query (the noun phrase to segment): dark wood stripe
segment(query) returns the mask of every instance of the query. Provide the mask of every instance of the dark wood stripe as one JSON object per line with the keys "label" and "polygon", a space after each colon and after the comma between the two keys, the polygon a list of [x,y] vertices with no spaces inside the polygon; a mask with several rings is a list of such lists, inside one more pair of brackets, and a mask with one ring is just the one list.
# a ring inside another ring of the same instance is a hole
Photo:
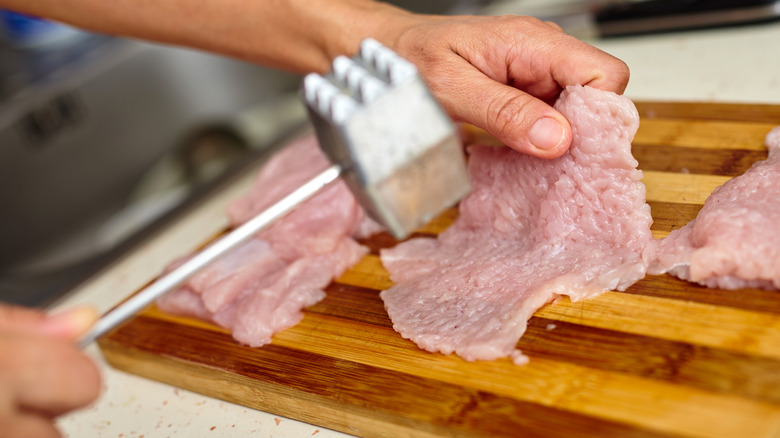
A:
{"label": "dark wood stripe", "polygon": [[703,205],[695,204],[687,204],[650,201],[648,203],[651,209],[651,213],[654,222],[651,226],[651,230],[656,231],[660,231],[671,232],[672,230],[680,228],[695,218]]}
{"label": "dark wood stripe", "polygon": [[680,173],[687,173],[730,176],[737,176],[742,174],[756,162],[767,158],[767,151],[759,151],[716,149],[688,148],[684,147],[632,144],[632,153],[639,162],[639,168],[643,170],[650,170]]}
{"label": "dark wood stripe", "polygon": [[392,328],[392,323],[385,309],[378,290],[362,287],[342,284],[333,282],[325,289],[326,297],[318,303],[306,308],[304,312],[316,313],[353,321],[357,321],[387,328]]}
{"label": "dark wood stripe", "polygon": [[386,248],[390,248],[397,245],[398,241],[388,232],[383,232],[372,235],[366,238],[356,240],[361,244],[368,247],[371,254],[378,255],[380,250]]}
{"label": "dark wood stripe", "polygon": [[357,242],[369,248],[369,254],[378,255],[382,249],[392,248],[402,242],[410,239],[423,237],[427,238],[436,237],[438,234],[431,232],[414,232],[406,239],[402,241],[397,241],[389,232],[381,232],[365,238],[357,239]]}
{"label": "dark wood stripe", "polygon": [[746,289],[730,290],[709,288],[668,275],[659,275],[657,276],[648,276],[631,286],[625,293],[675,299],[761,312],[772,313],[780,315],[780,292],[757,289]]}
{"label": "dark wood stripe", "polygon": [[[381,249],[391,248],[395,246],[400,242],[387,232],[381,232],[365,238],[357,239],[357,242],[369,248],[371,254],[378,255]],[[425,236],[418,233],[409,237],[410,239],[416,237],[421,237]]]}
{"label": "dark wood stripe", "polygon": [[[307,409],[276,411],[273,394],[291,395],[300,400],[302,407],[314,403],[387,423],[399,424],[444,436],[527,437],[587,437],[598,436],[653,437],[668,436],[626,425],[518,400],[425,378],[271,344],[258,349],[238,346],[215,337],[215,332],[194,327],[186,327],[166,321],[141,316],[132,324],[125,326],[100,343],[104,350],[110,354],[127,354],[126,345],[136,345],[136,354],[151,354],[154,361],[170,356],[167,352],[175,349],[175,364],[169,367],[184,367],[190,373],[208,373],[207,377],[223,387],[224,398],[230,400],[230,385],[251,385],[264,395],[249,401],[252,407],[309,422],[323,419],[307,416]],[[187,373],[182,372],[180,380],[174,384],[197,392],[202,390]],[[162,367],[148,367],[133,371],[154,379],[160,378],[154,372]],[[138,344],[137,338],[147,336],[150,332],[155,334],[155,342]],[[323,425],[354,433],[341,425]],[[414,408],[410,410],[409,395],[414,393]],[[222,382],[215,378],[215,370],[225,377]],[[208,354],[204,354],[203,345],[209,345]]]}
{"label": "dark wood stripe", "polygon": [[704,105],[700,103],[686,102],[663,102],[637,101],[635,104],[641,118],[661,118],[718,120],[775,123],[780,125],[780,106],[765,104],[745,104],[711,103]]}
{"label": "dark wood stripe", "polygon": [[774,403],[780,403],[780,361],[761,357],[756,357],[705,347],[562,322],[536,317],[532,317],[527,331],[517,346],[532,359],[537,357],[581,365],[587,367],[633,375],[730,395],[734,395]]}

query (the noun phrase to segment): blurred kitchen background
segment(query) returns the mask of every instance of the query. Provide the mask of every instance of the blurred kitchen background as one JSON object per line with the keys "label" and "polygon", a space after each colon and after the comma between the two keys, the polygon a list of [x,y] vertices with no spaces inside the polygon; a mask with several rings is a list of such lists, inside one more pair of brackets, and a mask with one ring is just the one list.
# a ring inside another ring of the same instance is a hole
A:
{"label": "blurred kitchen background", "polygon": [[[298,96],[299,76],[196,51],[86,33],[76,29],[3,11],[0,55],[0,301],[39,306],[48,305],[121,256],[239,174],[253,168],[276,145],[307,127],[305,112]],[[479,1],[391,1],[416,12],[451,14],[459,13],[531,15],[558,23],[570,34],[593,41],[633,34],[686,31],[717,26],[752,25],[776,20],[780,8],[775,1],[676,0],[616,1],[531,0]]]}

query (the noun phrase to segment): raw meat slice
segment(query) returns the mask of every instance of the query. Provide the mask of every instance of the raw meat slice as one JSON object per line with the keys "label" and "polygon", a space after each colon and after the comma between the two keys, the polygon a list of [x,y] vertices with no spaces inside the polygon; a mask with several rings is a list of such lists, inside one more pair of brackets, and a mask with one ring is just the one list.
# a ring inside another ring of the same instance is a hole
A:
{"label": "raw meat slice", "polygon": [[213,263],[210,268],[202,271],[192,277],[187,284],[194,291],[201,291],[200,295],[205,309],[210,312],[215,312],[238,297],[243,291],[256,287],[259,280],[257,276],[257,272],[274,272],[283,269],[285,264],[276,254],[268,243],[259,239],[253,239]]}
{"label": "raw meat slice", "polygon": [[[339,180],[330,187],[308,201],[304,208],[298,208],[263,232],[263,238],[278,243],[277,247],[284,247],[297,253],[285,255],[292,258],[310,251],[320,252],[334,250],[344,235],[352,235],[358,237],[365,237],[382,230],[378,224],[366,216],[345,183]],[[246,195],[231,202],[227,209],[232,225],[239,225],[247,221],[296,188],[300,186],[329,165],[329,161],[321,151],[314,135],[310,135],[285,147],[266,162]],[[296,240],[295,245],[290,245],[290,239]]]}
{"label": "raw meat slice", "polygon": [[299,187],[320,170],[325,169],[328,165],[327,159],[319,150],[314,136],[308,136],[283,147],[268,159],[259,171],[247,194],[235,200],[228,205],[228,214],[232,224],[237,225],[244,223],[295,188]]}
{"label": "raw meat slice", "polygon": [[[235,339],[252,347],[268,343],[274,333],[294,325],[303,317],[302,309],[321,300],[325,296],[324,287],[367,253],[367,249],[356,242],[351,236],[374,232],[380,227],[366,217],[345,184],[339,181],[313,197],[254,238],[194,276],[184,285],[158,301],[159,308],[170,313],[195,317],[214,322],[231,330]],[[306,181],[329,164],[321,152],[315,138],[311,135],[291,144],[273,156],[260,171],[249,193],[231,203],[228,209],[232,224],[240,225]],[[182,263],[184,259],[171,264],[169,270]]]}
{"label": "raw meat slice", "polygon": [[630,99],[588,87],[572,86],[563,91],[555,107],[571,121],[575,138],[569,153],[555,160],[544,160],[520,154],[505,147],[476,146],[470,148],[469,170],[473,186],[472,192],[460,205],[460,215],[454,224],[436,239],[425,238],[413,239],[381,253],[381,258],[396,285],[380,293],[397,332],[430,352],[455,353],[467,360],[487,360],[510,356],[517,364],[527,360],[515,347],[525,330],[527,321],[539,307],[562,295],[567,295],[573,300],[592,297],[611,289],[623,290],[644,276],[646,267],[640,255],[652,237],[650,230],[652,219],[637,164],[630,151],[630,143],[640,123],[637,112]]}
{"label": "raw meat slice", "polygon": [[254,290],[247,291],[212,316],[213,320],[220,325],[230,328],[235,339],[244,344],[255,347],[270,343],[272,334],[295,325],[303,318],[302,309],[318,302],[326,296],[322,289],[367,253],[367,249],[351,239],[344,239],[334,252],[303,257],[292,262],[283,269],[267,276],[266,280]]}
{"label": "raw meat slice", "polygon": [[714,288],[734,289],[748,287],[780,290],[780,126],[768,133],[765,142],[770,154],[766,160],[756,163],[742,175],[728,181],[713,191],[698,214],[696,218],[682,228],[672,231],[668,237],[652,242],[648,247],[646,257],[649,261],[648,274],[661,274],[667,272],[680,278]]}

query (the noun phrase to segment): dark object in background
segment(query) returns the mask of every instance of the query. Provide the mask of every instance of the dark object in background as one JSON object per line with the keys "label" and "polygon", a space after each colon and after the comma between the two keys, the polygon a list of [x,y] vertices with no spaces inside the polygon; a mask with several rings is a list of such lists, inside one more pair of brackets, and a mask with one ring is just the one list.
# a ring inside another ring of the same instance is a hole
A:
{"label": "dark object in background", "polygon": [[605,37],[687,30],[766,22],[780,19],[780,0],[649,0],[638,2],[623,2],[603,7],[597,13],[595,19],[599,35]]}

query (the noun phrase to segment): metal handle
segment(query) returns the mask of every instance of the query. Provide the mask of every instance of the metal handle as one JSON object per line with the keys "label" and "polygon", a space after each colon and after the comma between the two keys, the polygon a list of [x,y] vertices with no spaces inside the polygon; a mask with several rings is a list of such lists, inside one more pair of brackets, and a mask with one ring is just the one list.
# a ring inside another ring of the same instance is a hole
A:
{"label": "metal handle", "polygon": [[83,348],[145,308],[166,293],[179,286],[196,273],[215,260],[246,241],[254,235],[274,222],[336,180],[341,175],[341,168],[337,165],[333,165],[294,191],[247,222],[209,246],[176,269],[163,276],[134,296],[114,309],[106,313],[95,324],[78,342],[79,347]]}

